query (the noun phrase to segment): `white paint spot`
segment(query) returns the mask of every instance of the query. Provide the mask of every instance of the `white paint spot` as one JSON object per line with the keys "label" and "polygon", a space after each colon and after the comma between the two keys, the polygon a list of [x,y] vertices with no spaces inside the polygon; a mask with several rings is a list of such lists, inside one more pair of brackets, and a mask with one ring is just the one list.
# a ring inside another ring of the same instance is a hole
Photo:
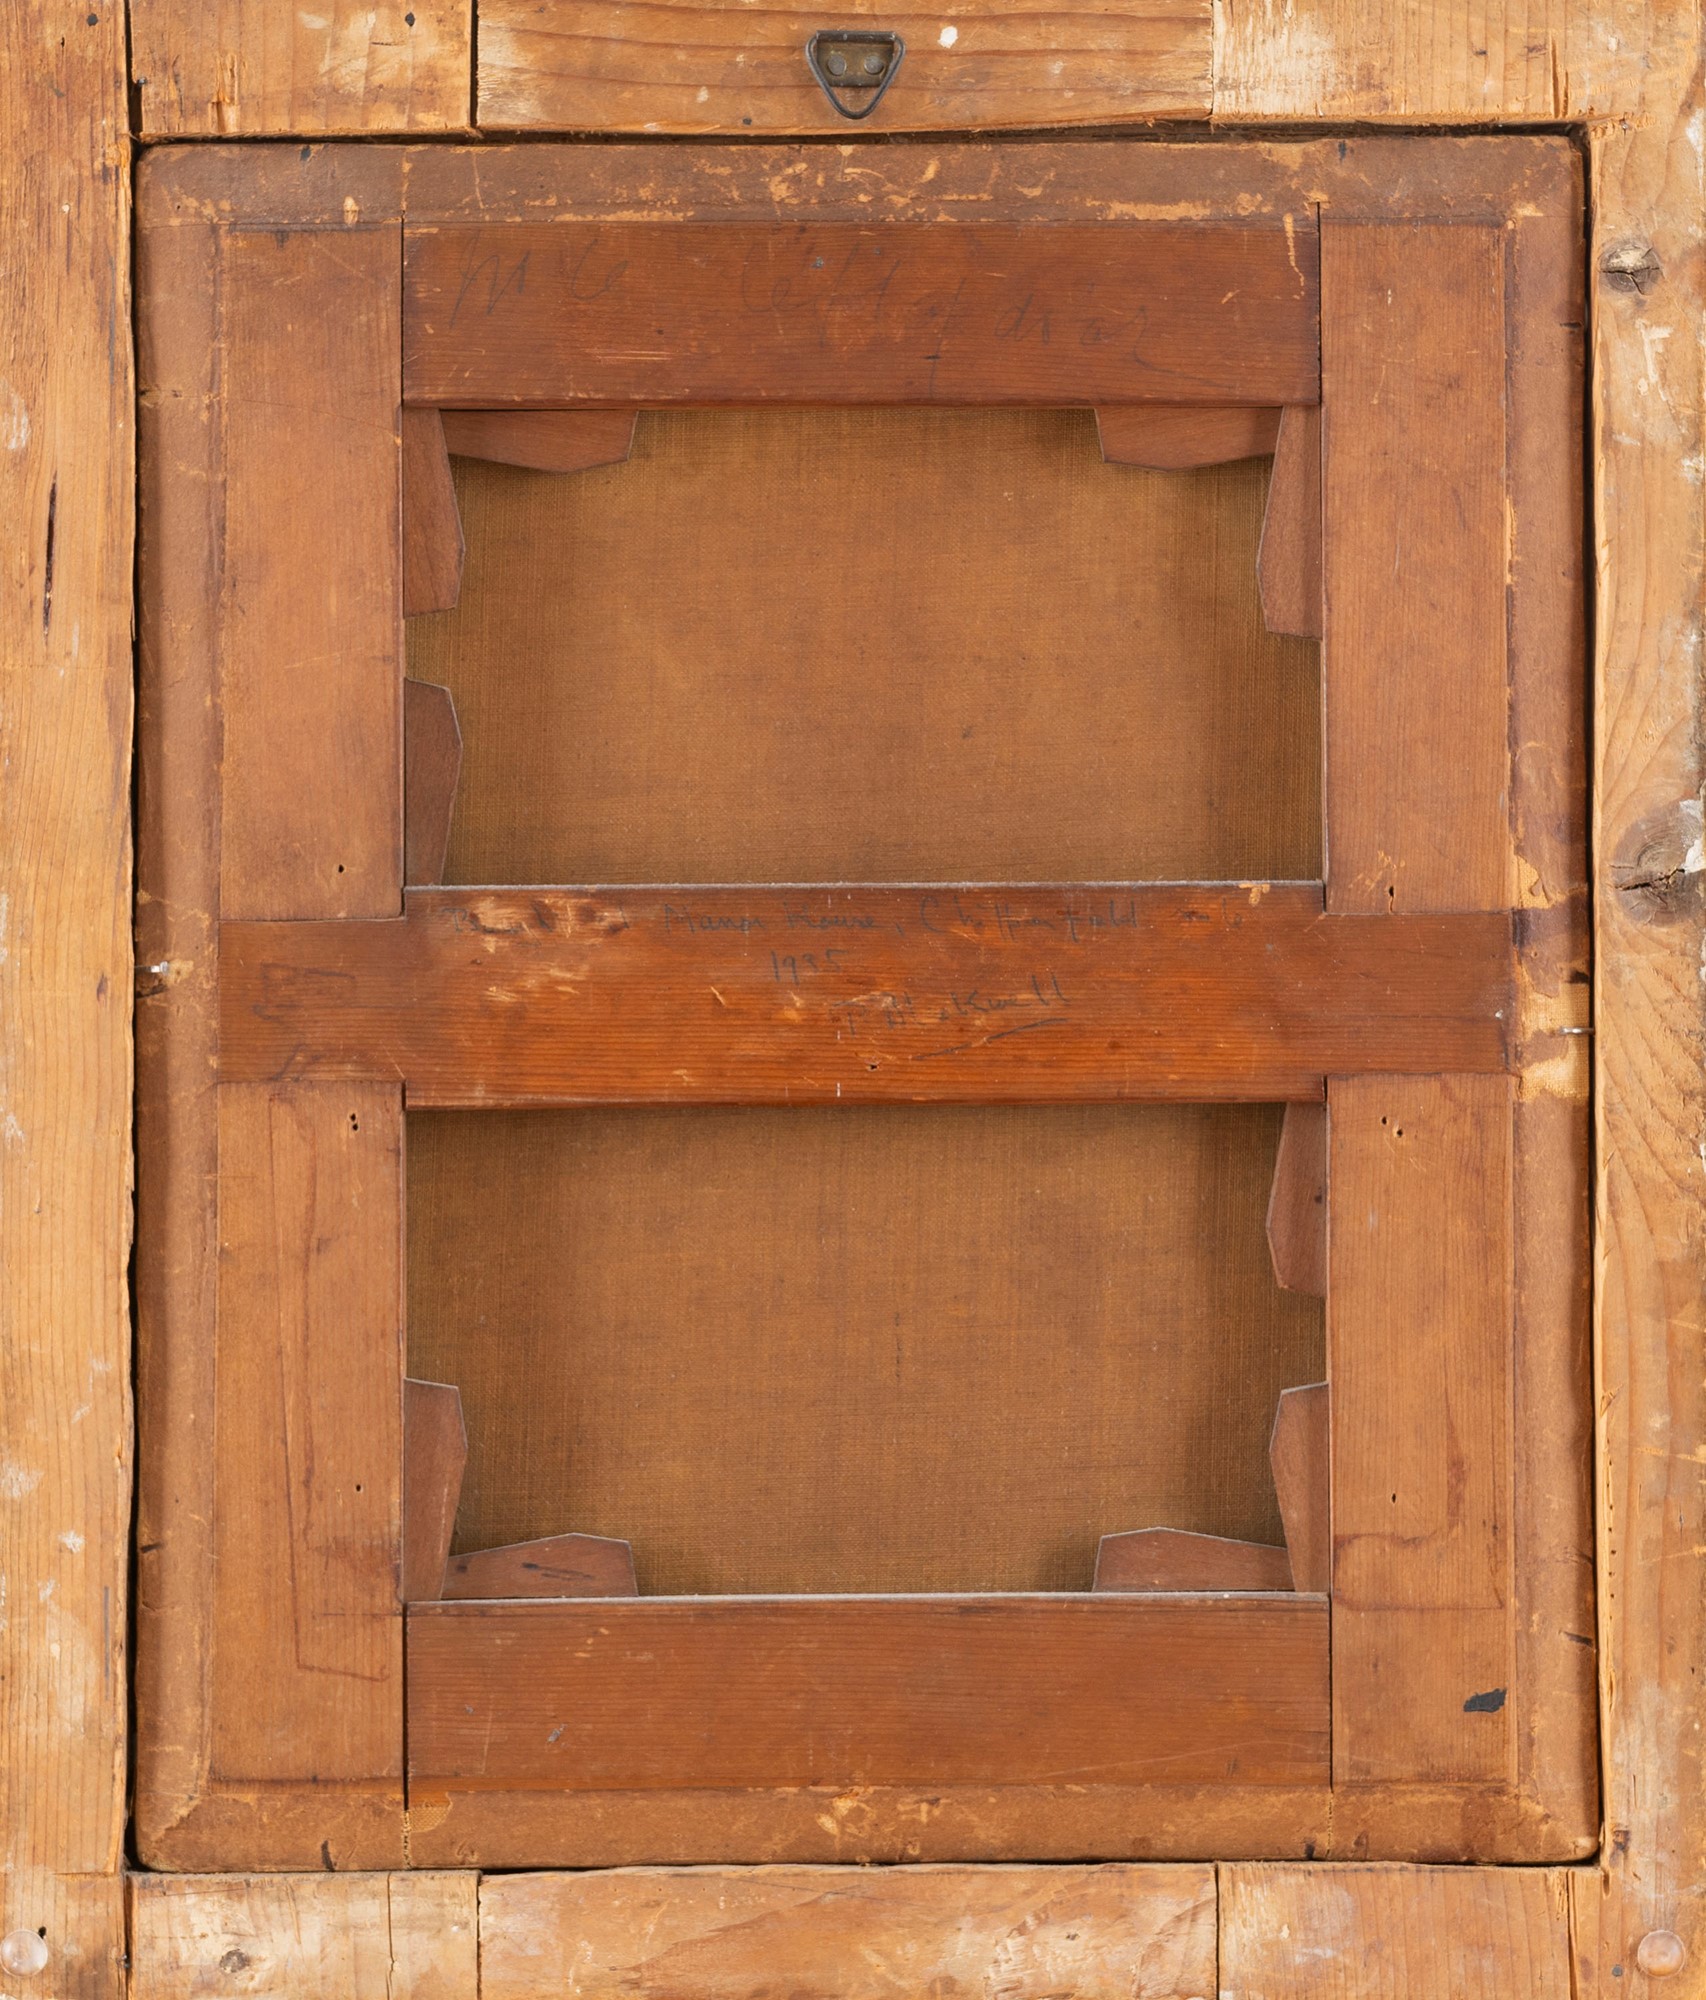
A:
{"label": "white paint spot", "polygon": [[0,1134],[8,1144],[23,1142],[27,1136],[13,1112],[8,1111],[0,1128]]}
{"label": "white paint spot", "polygon": [[1663,357],[1663,347],[1671,336],[1673,329],[1667,326],[1656,326],[1643,323],[1639,327],[1644,353],[1646,381],[1663,395],[1663,386],[1658,375],[1658,366]]}
{"label": "white paint spot", "polygon": [[708,87],[702,85],[698,90],[696,94],[696,102],[703,104],[709,101],[709,92]]}
{"label": "white paint spot", "polygon": [[1706,873],[1706,813],[1699,798],[1686,798],[1680,802],[1679,816],[1691,836],[1684,856],[1683,867],[1685,874]]}
{"label": "white paint spot", "polygon": [[43,1474],[41,1470],[23,1465],[8,1457],[0,1457],[0,1497],[16,1500],[26,1497],[40,1484]]}
{"label": "white paint spot", "polygon": [[68,1530],[60,1535],[59,1542],[70,1554],[80,1554],[85,1546],[85,1538],[75,1530]]}
{"label": "white paint spot", "polygon": [[945,49],[951,49],[957,43],[959,32],[957,26],[948,23],[941,30],[938,38],[939,46]]}
{"label": "white paint spot", "polygon": [[0,379],[0,447],[13,452],[21,451],[27,446],[31,429],[28,410],[22,399],[8,382]]}

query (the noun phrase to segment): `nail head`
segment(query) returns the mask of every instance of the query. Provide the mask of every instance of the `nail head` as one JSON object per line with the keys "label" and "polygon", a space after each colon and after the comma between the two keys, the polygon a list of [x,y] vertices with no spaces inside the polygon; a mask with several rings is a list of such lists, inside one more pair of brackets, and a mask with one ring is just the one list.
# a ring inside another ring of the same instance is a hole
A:
{"label": "nail head", "polygon": [[36,1931],[21,1929],[0,1937],[0,1967],[13,1976],[31,1976],[40,1973],[48,1964],[49,1952],[45,1941]]}
{"label": "nail head", "polygon": [[1677,1933],[1661,1929],[1649,1932],[1639,1942],[1635,1955],[1637,1968],[1647,1977],[1661,1977],[1673,1974],[1680,1970],[1686,1957],[1685,1947]]}

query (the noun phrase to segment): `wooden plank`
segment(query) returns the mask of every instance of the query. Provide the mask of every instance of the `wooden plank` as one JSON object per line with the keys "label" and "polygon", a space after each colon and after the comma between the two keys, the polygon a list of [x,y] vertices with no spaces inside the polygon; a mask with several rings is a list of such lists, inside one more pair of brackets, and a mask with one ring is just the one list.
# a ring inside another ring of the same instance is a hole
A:
{"label": "wooden plank", "polygon": [[403,1383],[403,1431],[401,1592],[405,1601],[437,1599],[444,1583],[468,1450],[460,1393],[456,1385],[407,1379]]}
{"label": "wooden plank", "polygon": [[149,139],[198,136],[421,132],[465,129],[470,121],[472,0],[324,0],[312,9],[223,1],[211,10],[203,0],[130,0],[131,70],[139,106],[141,135]]}
{"label": "wooden plank", "polygon": [[370,1994],[392,2000],[475,2000],[478,1992],[478,1879],[474,1874],[422,1871],[411,1873],[177,1876],[135,1874],[128,1881],[131,1928],[130,2000],[192,2000],[217,1991],[237,1991],[256,2000],[363,2000]]}
{"label": "wooden plank", "polygon": [[1237,406],[1153,405],[1105,406],[1096,411],[1100,447],[1104,461],[1167,470],[1185,469],[1273,453],[1282,415],[1279,410]]}
{"label": "wooden plank", "polygon": [[390,1086],[351,1084],[220,1090],[220,1221],[212,1648],[212,1766],[219,1779],[311,1782],[331,1795],[343,1784],[383,1797],[399,1789],[402,1715],[400,1610],[402,1305],[400,1092]]}
{"label": "wooden plank", "polygon": [[1331,1398],[1334,1783],[1414,1779],[1496,1784],[1513,1779],[1511,1699],[1514,1685],[1511,1396],[1510,1085],[1504,1078],[1367,1078],[1330,1080],[1331,1171],[1336,1213],[1348,1220],[1331,1231],[1327,1326]]}
{"label": "wooden plank", "polygon": [[0,580],[0,709],[4,714],[6,781],[0,788],[0,1126],[0,1492],[4,1492],[4,1615],[0,1622],[0,1961],[7,1989],[82,1999],[121,1990],[124,1934],[118,1873],[124,1853],[131,1427],[127,1272],[129,1243],[131,598],[135,411],[129,304],[130,183],[123,10],[26,0],[0,17],[0,267],[0,499],[9,549]]}
{"label": "wooden plank", "polygon": [[138,1420],[136,1743],[136,1841],[150,1864],[206,1788],[213,1453],[203,1445],[213,1423],[217,1232],[211,1201],[218,1163],[216,948],[219,884],[217,605],[205,583],[217,563],[218,512],[185,498],[217,489],[221,476],[219,427],[202,413],[216,407],[218,236],[211,226],[162,227],[153,174],[139,174],[137,257],[141,533],[138,552],[137,1240],[136,1273]]}
{"label": "wooden plank", "polygon": [[1513,1023],[1517,1083],[1512,1145],[1515,1662],[1524,1697],[1513,1713],[1517,1781],[1559,1824],[1558,1858],[1590,1853],[1600,1838],[1599,1747],[1594,1695],[1591,1300],[1593,1255],[1590,1125],[1591,940],[1588,901],[1588,715],[1582,422],[1585,409],[1583,164],[1575,149],[1557,149],[1551,181],[1531,184],[1512,229],[1508,264],[1507,469],[1510,520],[1510,833],[1518,947]]}
{"label": "wooden plank", "polygon": [[[137,1842],[149,1862],[170,1867],[368,1865],[401,1862],[400,1699],[380,1762],[319,1785],[316,1753],[342,1726],[312,1643],[296,1694],[315,1716],[300,1738],[309,1768],[291,1774],[275,1736],[260,1774],[240,1742],[265,1694],[236,1633],[258,1593],[264,1625],[290,1592],[267,1594],[270,1571],[254,1550],[281,1543],[290,1526],[276,1482],[237,1474],[243,1439],[230,1400],[247,1364],[266,1365],[253,1336],[281,1301],[264,1290],[250,1326],[221,1324],[220,1305],[244,1279],[243,1262],[220,1269],[213,942],[222,889],[221,741],[233,748],[226,697],[251,693],[250,724],[276,693],[263,684],[277,662],[255,624],[292,592],[311,601],[309,621],[348,609],[360,655],[365,584],[346,596],[339,566],[396,551],[396,355],[376,363],[381,395],[358,447],[387,465],[380,523],[315,571],[333,588],[305,593],[277,568],[267,509],[279,500],[277,469],[258,448],[269,427],[295,441],[324,421],[325,385],[291,376],[339,337],[317,329],[296,354],[235,297],[255,243],[232,241],[223,223],[241,179],[227,159],[215,179],[228,198],[203,202],[185,152],[152,154],[141,173],[143,417],[150,429],[141,482],[149,517],[141,564],[142,691],[148,720],[138,801],[144,863],[139,922],[144,951],[139,1132],[143,1234],[137,1264],[142,1422]],[[280,214],[393,216],[387,231],[395,293],[396,187],[368,153],[298,156]],[[391,1617],[400,1627],[392,1553],[340,1548],[338,1510],[352,1495],[325,1482],[310,1513],[319,1546],[303,1573],[308,1596],[348,1555],[351,1579],[382,1574]],[[266,882],[273,908],[339,908],[335,862],[318,879],[287,850],[269,857],[225,840],[224,864]],[[384,293],[359,230],[318,239],[334,296]],[[279,768],[328,755],[320,703],[302,728],[271,747]],[[345,832],[376,832],[390,855],[400,846],[400,786],[389,791],[388,826],[356,809]],[[277,1469],[281,1433],[264,1407],[248,1414],[263,1436],[252,1467]],[[395,1440],[399,1393],[394,1384],[358,1453]],[[300,517],[326,520],[325,496],[314,491],[288,525],[287,544],[301,543]],[[382,1274],[372,1257],[336,1310],[371,1295]],[[395,1470],[385,1467],[355,1507],[382,1502]],[[303,699],[331,670],[313,660],[297,679]],[[383,796],[396,738],[388,727],[376,790]],[[261,292],[283,289],[282,267],[263,261]],[[308,292],[320,284],[319,265],[298,240]],[[372,354],[358,325],[347,340],[353,361]],[[251,1279],[281,1246],[255,1243]],[[229,1510],[221,1499],[236,1477],[249,1501]],[[288,608],[278,612],[287,642],[302,639]],[[382,908],[401,900],[395,860]],[[280,323],[305,310],[299,298],[279,307]],[[289,1648],[289,1617],[267,1628]],[[219,1538],[234,1558],[216,1579]],[[365,1424],[369,1405],[351,1398],[352,1421]],[[386,601],[387,633],[395,635],[398,605]],[[216,1391],[218,1356],[235,1358]],[[396,1297],[384,1333],[396,1345]],[[388,637],[387,681],[400,654]],[[289,266],[292,239],[272,246]],[[359,1650],[362,1620],[347,1626]]]}
{"label": "wooden plank", "polygon": [[[485,0],[480,16],[479,123],[488,130],[571,130],[693,133],[844,132],[806,68],[804,46],[824,16],[785,8],[732,12],[702,0],[666,0],[645,7],[628,0]],[[1061,0],[1045,13],[1018,13],[985,0],[956,10],[950,34],[939,17],[904,8],[885,12],[871,0],[849,0],[836,21],[894,30],[907,44],[901,72],[867,129],[898,132],[1103,124],[1125,119],[1196,118],[1207,114],[1211,42],[1210,12],[1202,0],[1146,0],[1118,9],[1084,0]]]}
{"label": "wooden plank", "polygon": [[462,760],[462,740],[453,699],[448,688],[409,678],[403,684],[404,766],[403,777],[404,849],[404,881],[411,886],[442,883]]}
{"label": "wooden plank", "polygon": [[632,1545],[625,1540],[578,1533],[566,1533],[452,1556],[444,1573],[442,1595],[445,1599],[552,1597],[631,1597],[637,1595]]}
{"label": "wooden plank", "polygon": [[1323,224],[1324,492],[1327,642],[1323,657],[1329,910],[1363,912],[1504,907],[1509,899],[1504,425],[1503,234],[1476,225],[1385,225],[1329,221]]}
{"label": "wooden plank", "polygon": [[1424,7],[1401,0],[1233,0],[1216,18],[1214,117],[1229,123],[1374,120],[1454,126],[1617,119],[1666,98],[1677,76],[1687,77],[1697,10],[1646,6],[1641,0],[1557,0],[1543,8],[1468,0],[1432,0]]}
{"label": "wooden plank", "polygon": [[1328,1385],[1323,1383],[1288,1389],[1279,1397],[1270,1444],[1270,1461],[1286,1538],[1290,1573],[1297,1590],[1325,1593],[1331,1584],[1330,1420]]}
{"label": "wooden plank", "polygon": [[223,731],[221,909],[228,915],[291,918],[393,914],[401,882],[400,688],[402,653],[399,581],[397,227],[382,223],[332,231],[232,231],[220,250],[220,403],[223,428],[224,536],[219,568],[204,586],[219,593]]}
{"label": "wooden plank", "polygon": [[1497,916],[1353,920],[1322,918],[1314,885],[1118,888],[409,891],[405,922],[223,927],[221,1077],[242,1082],[288,1077],[399,1076],[416,1106],[616,1102],[1007,1101],[1315,1097],[1325,1071],[1501,1068],[1507,921]]}
{"label": "wooden plank", "polygon": [[1570,1975],[1567,1885],[1576,1870],[1370,1867],[1341,1864],[1327,1866],[1228,1865],[1219,1869],[1219,1983],[1222,2000],[1410,2000],[1410,1996],[1450,1994],[1454,2000],[1500,2000],[1519,1993],[1537,2000],[1578,2000]]}
{"label": "wooden plank", "polygon": [[855,1786],[966,1782],[998,1769],[1005,1784],[1226,1781],[1282,1785],[1325,1781],[1328,1719],[1326,1606],[1319,1599],[1289,1598],[1107,1596],[653,1599],[419,1605],[408,1612],[408,1731],[411,1787],[503,1790],[511,1786],[570,1792],[680,1787]]}
{"label": "wooden plank", "polygon": [[1322,414],[1319,408],[1293,406],[1281,411],[1258,560],[1258,574],[1265,623],[1270,631],[1320,639],[1324,630],[1322,559]]}
{"label": "wooden plank", "polygon": [[[476,148],[417,145],[404,149],[410,225],[424,229],[557,221],[633,221],[638,201],[643,215],[753,224],[893,221],[923,224],[976,218],[983,224],[1126,223],[1135,216],[1174,221],[1259,223],[1313,233],[1317,206],[1333,182],[1340,140],[1310,144],[1158,142],[1116,146],[1017,138],[994,145],[967,138],[922,146],[839,148],[747,142],[736,150],[715,142],[604,142],[595,147],[565,140]],[[208,146],[175,170],[198,205],[224,198],[256,203],[269,220],[278,181],[288,186],[315,165],[279,155],[265,174],[257,149]],[[1433,154],[1418,173],[1412,148],[1409,178],[1395,178],[1390,158],[1374,168],[1386,181],[1386,204],[1429,198]],[[1488,184],[1509,182],[1513,142],[1478,142],[1475,159],[1486,162]],[[239,153],[252,160],[245,187],[237,198],[229,193],[229,163]]]}
{"label": "wooden plank", "polygon": [[543,471],[572,472],[627,461],[631,452],[637,416],[636,411],[595,409],[562,411],[452,410],[439,413],[445,439],[452,454]]}
{"label": "wooden plank", "polygon": [[440,415],[436,410],[410,410],[402,412],[402,597],[405,616],[454,609],[460,593],[464,556],[464,538]]}
{"label": "wooden plank", "polygon": [[[1706,113],[1699,12],[1642,13],[1674,46],[1673,58],[1641,76],[1636,121],[1592,138],[1593,465],[1596,536],[1594,757],[1597,1005],[1596,1345],[1598,1600],[1606,1836],[1597,1867],[1574,1877],[1579,1992],[1699,1992],[1706,1955],[1706,1703],[1697,1664],[1706,1654],[1706,1496],[1697,1471],[1706,1451],[1706,1390],[1697,1361],[1706,1243],[1699,1192],[1706,1095],[1700,1060],[1706,915],[1701,866],[1700,649],[1706,602],[1699,471],[1706,444],[1697,331],[1706,313],[1702,165],[1692,139]],[[1653,1933],[1678,1939],[1685,1964],[1663,1988],[1630,1977]]]}
{"label": "wooden plank", "polygon": [[1328,1151],[1325,1106],[1288,1104],[1281,1130],[1266,1222],[1266,1232],[1275,1280],[1282,1288],[1324,1298],[1327,1289]]}
{"label": "wooden plank", "polygon": [[764,227],[690,221],[586,223],[571,219],[483,228],[411,227],[406,235],[404,381],[410,403],[470,407],[890,402],[968,404],[1314,402],[1319,386],[1317,243],[1312,224],[1134,222],[1115,228],[1060,225],[1039,232],[992,220],[973,227],[804,221]]}
{"label": "wooden plank", "polygon": [[1530,1859],[1555,1849],[1557,1834],[1516,1791],[1421,1784],[1340,1788],[1251,1784],[933,1784],[838,1791],[773,1786],[732,1791],[656,1790],[564,1793],[537,1789],[464,1789],[417,1780],[411,1783],[411,1853],[417,1865],[571,1869],[764,1862],[886,1866],[928,1861],[1025,1862],[1040,1850],[1067,1860],[1192,1860],[1204,1852],[1272,1858],[1390,1859],[1404,1864],[1461,1862],[1486,1849]]}
{"label": "wooden plank", "polygon": [[1005,2000],[1128,2000],[1135,1992],[1161,2000],[1198,2000],[1214,1987],[1216,1888],[1211,1867],[1089,1867],[723,1868],[490,1876],[480,1884],[481,1990],[485,2000],[539,2000],[562,1993],[563,1966],[573,1964],[571,1991],[589,2000],[748,2000],[756,1992],[782,1991],[799,2000],[842,2000],[855,1976],[862,2000],[975,2000],[997,1989]]}
{"label": "wooden plank", "polygon": [[1290,1591],[1293,1586],[1291,1565],[1285,1548],[1165,1528],[1102,1535],[1098,1546],[1094,1590],[1139,1592]]}

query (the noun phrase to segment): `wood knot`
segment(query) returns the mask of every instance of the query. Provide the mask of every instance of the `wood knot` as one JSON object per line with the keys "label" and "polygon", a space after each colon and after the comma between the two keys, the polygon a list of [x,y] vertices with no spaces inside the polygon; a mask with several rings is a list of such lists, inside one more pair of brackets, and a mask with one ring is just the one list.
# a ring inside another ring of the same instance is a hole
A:
{"label": "wood knot", "polygon": [[1610,289],[1647,296],[1663,278],[1663,266],[1650,244],[1635,239],[1611,245],[1600,260],[1600,273]]}
{"label": "wood knot", "polygon": [[1687,799],[1637,822],[1617,844],[1609,864],[1612,885],[1625,910],[1643,924],[1665,924],[1685,920],[1700,910],[1706,877],[1706,856],[1703,851],[1701,802]]}

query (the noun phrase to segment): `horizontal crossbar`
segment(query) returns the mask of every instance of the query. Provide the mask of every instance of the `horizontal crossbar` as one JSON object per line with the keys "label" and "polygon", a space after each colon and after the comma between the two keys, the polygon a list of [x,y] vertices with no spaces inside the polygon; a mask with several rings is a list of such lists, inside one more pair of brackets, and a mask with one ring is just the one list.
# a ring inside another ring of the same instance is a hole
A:
{"label": "horizontal crossbar", "polygon": [[1511,925],[1504,914],[1327,916],[1319,883],[1142,886],[419,889],[407,892],[401,920],[224,923],[220,959],[222,1080],[398,1077],[413,1107],[515,1107],[604,1103],[1028,1102],[1318,1099],[1325,1074],[1501,1072],[1506,1060]]}

